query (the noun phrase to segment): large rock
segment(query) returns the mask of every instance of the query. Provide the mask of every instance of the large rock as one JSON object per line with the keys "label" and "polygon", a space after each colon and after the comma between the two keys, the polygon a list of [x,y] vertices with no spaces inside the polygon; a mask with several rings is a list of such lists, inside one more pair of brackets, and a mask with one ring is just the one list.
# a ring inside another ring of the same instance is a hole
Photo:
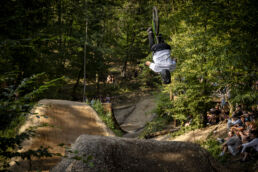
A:
{"label": "large rock", "polygon": [[[185,172],[201,172],[224,171],[219,164],[215,162],[208,152],[196,144],[183,142],[176,142],[132,139],[112,137],[85,135],[81,135],[72,146],[72,153],[68,153],[68,158],[64,158],[56,167],[52,169],[52,172],[77,172],[90,171],[94,172],[125,171],[144,171],[148,172],[153,171],[158,172],[162,171]],[[86,156],[91,156],[94,158],[90,161],[95,166],[91,167],[87,161],[87,163],[80,160],[76,160],[72,158],[77,156],[77,159],[88,157]]]}

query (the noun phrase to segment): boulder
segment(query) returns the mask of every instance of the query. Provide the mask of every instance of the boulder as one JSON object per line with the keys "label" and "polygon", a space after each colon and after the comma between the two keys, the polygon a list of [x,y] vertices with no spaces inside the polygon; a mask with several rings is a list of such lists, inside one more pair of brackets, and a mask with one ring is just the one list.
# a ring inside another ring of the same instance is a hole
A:
{"label": "boulder", "polygon": [[[79,172],[88,171],[92,172],[127,171],[143,171],[152,172],[150,171],[158,172],[162,171],[185,172],[203,172],[222,171],[226,171],[211,157],[209,153],[198,145],[193,143],[170,141],[166,141],[146,140],[123,138],[102,136],[84,135],[80,135],[72,146],[70,153],[55,167],[50,171],[55,172]],[[88,156],[94,157],[86,162]]]}

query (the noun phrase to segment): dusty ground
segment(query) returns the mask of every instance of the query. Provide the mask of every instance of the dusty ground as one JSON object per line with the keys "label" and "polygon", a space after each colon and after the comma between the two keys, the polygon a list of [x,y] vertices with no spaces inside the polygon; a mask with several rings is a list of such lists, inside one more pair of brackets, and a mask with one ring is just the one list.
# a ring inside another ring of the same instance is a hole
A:
{"label": "dusty ground", "polygon": [[130,104],[121,106],[117,106],[113,108],[114,114],[120,126],[123,130],[127,132],[128,133],[123,136],[126,137],[137,137],[147,123],[148,122],[152,120],[155,115],[152,111],[155,107],[156,106],[155,99],[153,96],[146,96],[141,98],[137,101],[133,103],[131,102]]}
{"label": "dusty ground", "polygon": [[[224,122],[201,129],[199,129],[192,131],[186,132],[186,133],[176,137],[172,138],[169,134],[161,136],[154,138],[154,140],[165,141],[179,141],[190,142],[195,143],[199,141],[203,141],[211,137],[216,138],[220,137],[221,138],[225,138],[227,134],[227,130],[226,121],[224,121]],[[227,160],[228,161],[225,161],[223,165],[230,171],[235,171],[258,172],[258,169],[254,170],[254,168],[258,166],[258,160],[254,160],[246,162],[241,162],[242,156],[241,154],[234,156],[228,153]],[[254,162],[255,163],[257,164],[255,166]]]}
{"label": "dusty ground", "polygon": [[171,138],[169,134],[167,135],[156,137],[155,140],[159,140],[176,141],[180,141],[191,142],[195,143],[197,141],[202,141],[206,139],[211,136],[216,137],[214,138],[221,137],[225,137],[227,133],[227,129],[226,124],[227,123],[223,122],[216,125],[214,125],[204,128],[195,130],[187,132],[185,134],[172,138]]}
{"label": "dusty ground", "polygon": [[[78,102],[69,101],[61,100],[46,100],[41,100],[38,104],[32,111],[40,117],[36,117],[36,115],[31,115],[25,124],[21,129],[21,132],[32,126],[40,125],[41,124],[46,123],[50,126],[41,127],[37,129],[37,135],[30,140],[24,143],[24,146],[22,151],[30,149],[35,149],[41,146],[47,147],[49,146],[53,149],[50,149],[51,152],[64,154],[65,150],[63,147],[58,146],[58,144],[64,144],[69,146],[75,141],[77,137],[83,134],[97,135],[108,136],[115,136],[106,126],[100,119],[94,110],[89,106],[84,103]],[[60,161],[60,157],[49,158],[40,160],[34,159],[32,163],[33,164],[32,169],[39,170],[47,170],[51,168],[59,161]],[[23,161],[20,166],[13,166],[11,171],[28,171],[28,161]]]}
{"label": "dusty ground", "polygon": [[[33,111],[41,117],[37,118],[35,115],[30,117],[27,123],[22,127],[21,131],[23,131],[30,126],[34,126],[44,122],[55,127],[44,127],[37,129],[38,136],[26,143],[25,150],[29,149],[38,148],[40,145],[53,147],[52,152],[64,153],[65,149],[57,145],[60,143],[70,146],[74,142],[76,138],[82,134],[109,136],[114,136],[114,135],[99,118],[95,111],[89,106],[83,103],[61,100],[43,100],[39,102],[40,106],[36,107]],[[156,116],[152,112],[156,105],[154,96],[146,95],[133,95],[132,99],[130,98],[122,103],[114,105],[114,114],[118,122],[123,130],[127,131],[124,137],[136,138],[141,132],[146,123],[152,120]],[[219,137],[226,135],[226,123],[220,123],[220,124],[201,129],[188,132],[178,137],[172,138],[168,135],[161,136],[154,138],[155,140],[166,141],[176,141],[195,142],[199,140],[204,140],[210,136]],[[53,158],[41,160],[34,159],[32,163],[33,165],[32,170],[47,170],[52,168],[56,163],[60,161],[60,157],[53,157]],[[27,171],[28,167],[28,162],[24,162],[22,167],[13,166],[12,171]],[[47,118],[42,117],[46,115]]]}

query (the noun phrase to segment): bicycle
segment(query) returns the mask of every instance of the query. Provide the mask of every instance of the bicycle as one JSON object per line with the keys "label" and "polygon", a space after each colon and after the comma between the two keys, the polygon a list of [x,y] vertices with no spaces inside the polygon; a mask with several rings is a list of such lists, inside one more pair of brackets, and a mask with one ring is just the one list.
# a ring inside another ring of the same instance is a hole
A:
{"label": "bicycle", "polygon": [[159,36],[159,23],[158,14],[158,10],[156,6],[154,6],[153,9],[153,14],[152,27],[156,42],[157,43],[159,43],[158,34]]}

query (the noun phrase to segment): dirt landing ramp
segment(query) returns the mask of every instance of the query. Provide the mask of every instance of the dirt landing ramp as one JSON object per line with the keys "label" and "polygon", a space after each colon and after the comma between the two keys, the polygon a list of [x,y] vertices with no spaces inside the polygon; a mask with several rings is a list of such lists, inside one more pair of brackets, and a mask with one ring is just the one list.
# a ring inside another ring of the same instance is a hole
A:
{"label": "dirt landing ramp", "polygon": [[[77,150],[78,154],[68,154],[68,158],[64,158],[51,172],[108,172],[114,171],[121,172],[137,172],[135,171],[144,172],[142,171],[151,172],[164,172],[168,171],[179,172],[203,172],[226,171],[210,156],[208,152],[196,144],[184,142],[170,142],[166,141],[144,140],[113,137],[97,136],[87,135],[81,135],[72,146],[73,151]],[[93,164],[93,167],[81,160],[72,159],[75,155],[84,159],[91,155],[93,159],[89,161]]]}
{"label": "dirt landing ramp", "polygon": [[[100,119],[95,111],[89,106],[84,103],[78,102],[69,101],[61,100],[50,100],[46,99],[39,101],[37,106],[31,111],[38,114],[36,115],[31,115],[27,121],[24,126],[21,127],[21,132],[25,130],[31,126],[39,125],[46,122],[49,126],[37,128],[37,135],[30,140],[25,142],[24,146],[22,151],[30,149],[36,149],[42,146],[47,147],[49,146],[53,149],[50,149],[51,152],[64,154],[65,149],[57,145],[62,143],[69,146],[76,140],[76,138],[82,134],[98,135],[107,136],[115,136],[106,126]],[[48,170],[52,168],[56,163],[60,161],[60,157],[54,157],[52,158],[42,159],[40,160],[36,159],[32,161],[32,170]],[[20,166],[13,166],[11,171],[28,171],[28,162],[22,161]],[[40,118],[36,117],[40,115]]]}
{"label": "dirt landing ramp", "polygon": [[125,106],[115,107],[113,108],[114,114],[123,131],[128,132],[122,137],[134,138],[138,136],[146,124],[150,121],[155,117],[155,114],[151,111],[156,108],[155,98],[152,96],[148,96],[142,98],[137,102],[133,104]]}

